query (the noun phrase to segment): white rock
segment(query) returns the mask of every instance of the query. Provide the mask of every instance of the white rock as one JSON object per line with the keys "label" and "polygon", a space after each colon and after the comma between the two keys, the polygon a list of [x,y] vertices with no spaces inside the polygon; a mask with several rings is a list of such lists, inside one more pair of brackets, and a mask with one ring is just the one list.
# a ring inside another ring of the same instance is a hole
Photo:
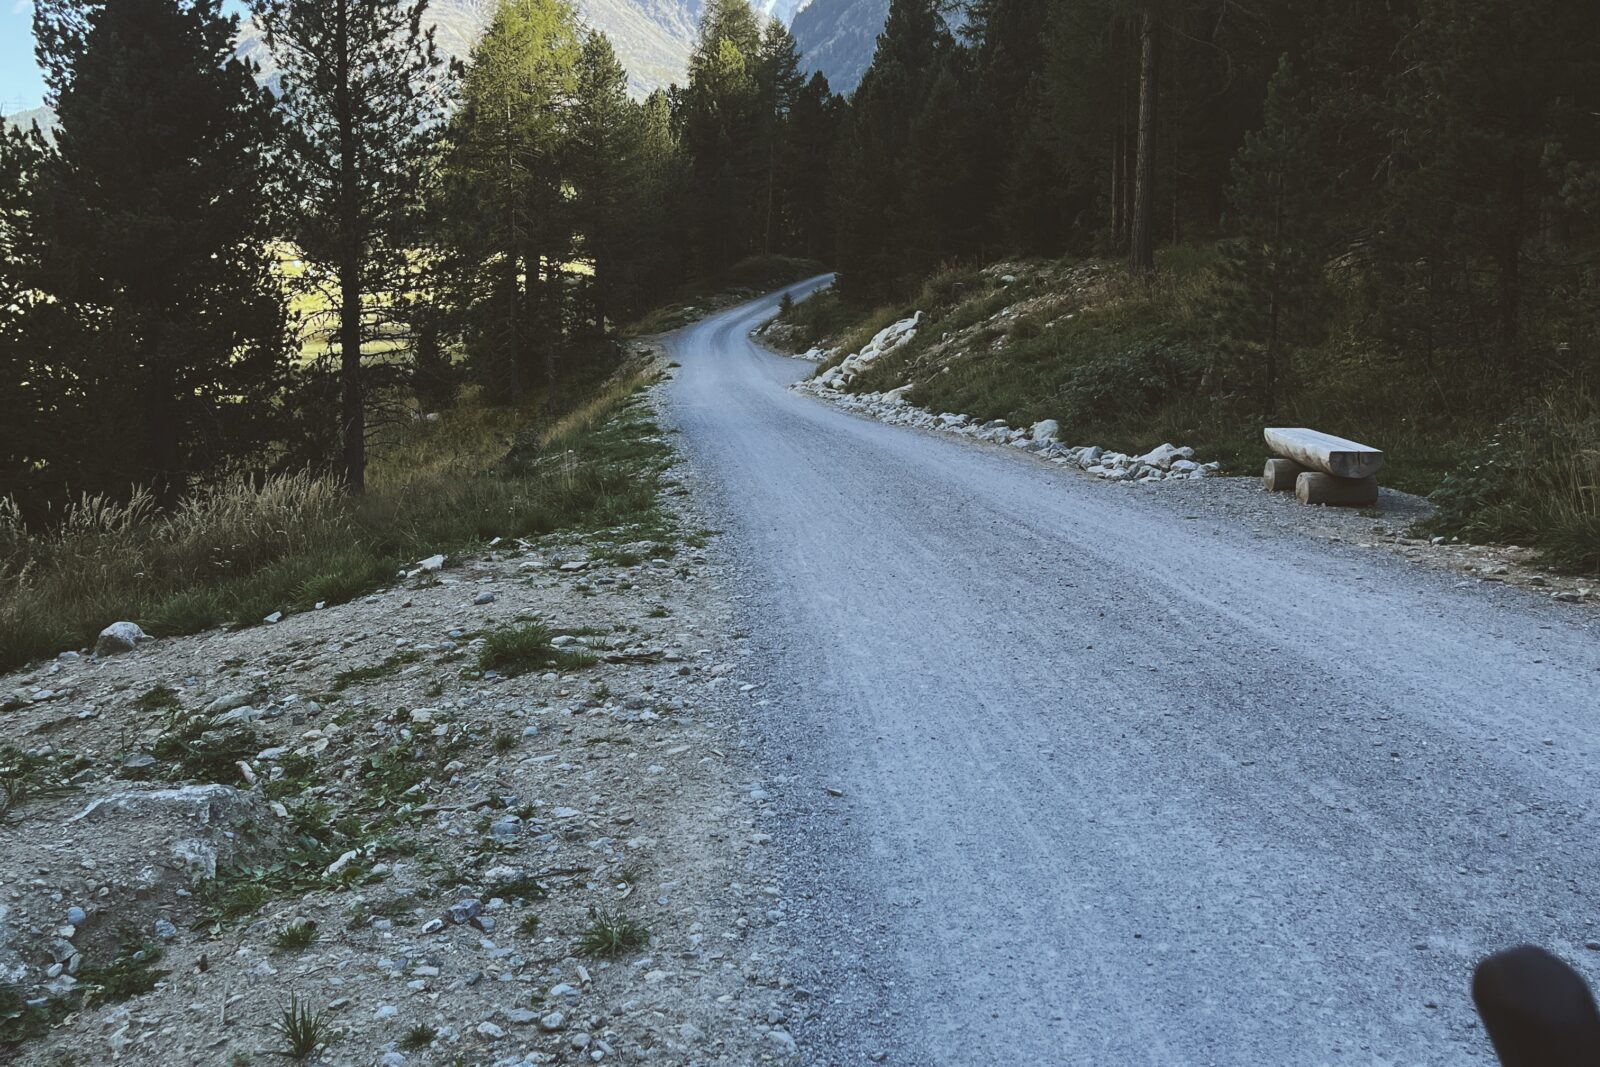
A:
{"label": "white rock", "polygon": [[152,639],[133,622],[119,621],[113,623],[102,630],[98,636],[94,652],[97,657],[106,657],[133,651],[137,645]]}

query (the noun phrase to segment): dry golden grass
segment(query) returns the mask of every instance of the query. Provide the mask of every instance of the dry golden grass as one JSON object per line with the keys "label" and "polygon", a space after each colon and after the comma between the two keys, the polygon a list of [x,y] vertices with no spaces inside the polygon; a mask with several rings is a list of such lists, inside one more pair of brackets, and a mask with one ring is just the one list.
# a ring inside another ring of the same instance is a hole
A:
{"label": "dry golden grass", "polygon": [[125,503],[88,496],[67,507],[41,530],[26,528],[14,503],[0,497],[0,670],[90,643],[100,628],[119,619],[132,619],[158,635],[191,632],[224,622],[252,624],[270,612],[345,600],[391,578],[400,564],[439,551],[456,551],[495,536],[534,536],[571,525],[656,522],[653,475],[662,453],[646,414],[627,402],[655,378],[647,367],[630,367],[611,378],[572,409],[532,434],[534,461],[505,462],[537,420],[538,397],[519,409],[492,407],[471,396],[436,422],[420,422],[394,431],[373,450],[368,493],[352,498],[332,479],[305,473],[234,479],[196,492],[171,513],[160,514],[142,491]]}

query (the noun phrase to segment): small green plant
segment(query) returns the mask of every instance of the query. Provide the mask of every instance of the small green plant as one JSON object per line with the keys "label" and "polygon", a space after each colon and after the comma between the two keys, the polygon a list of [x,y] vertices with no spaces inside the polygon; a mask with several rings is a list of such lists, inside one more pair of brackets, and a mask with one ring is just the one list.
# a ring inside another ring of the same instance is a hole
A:
{"label": "small green plant", "polygon": [[398,1043],[399,1048],[404,1051],[414,1052],[423,1050],[431,1046],[440,1034],[436,1027],[424,1023],[420,1023],[407,1030]]}
{"label": "small green plant", "polygon": [[282,952],[301,952],[315,944],[318,934],[316,923],[309,920],[299,920],[289,924],[275,936],[273,944],[276,950]]}
{"label": "small green plant", "polygon": [[75,787],[69,779],[88,765],[85,761],[64,753],[53,753],[45,755],[29,754],[11,745],[2,745],[0,749],[0,820],[28,800],[65,795]]}
{"label": "small green plant", "polygon": [[647,613],[647,617],[654,618],[665,618],[670,616],[670,610],[664,605],[658,604],[652,606]]}
{"label": "small green plant", "polygon": [[86,996],[113,1002],[120,1002],[151,991],[169,971],[155,969],[163,954],[158,947],[137,941],[127,941],[119,948],[111,963],[103,966],[84,965],[77,974],[78,989]]}
{"label": "small green plant", "polygon": [[180,707],[179,695],[175,689],[163,684],[158,684],[135,699],[132,704],[137,710],[149,712],[164,710],[174,710]]}
{"label": "small green plant", "polygon": [[175,720],[170,728],[159,736],[151,748],[151,754],[163,763],[167,776],[173,779],[233,785],[241,781],[238,763],[252,759],[264,746],[258,734],[247,725],[214,729],[206,717],[197,715],[181,721]]}
{"label": "small green plant", "polygon": [[649,937],[648,929],[633,919],[614,911],[599,910],[594,913],[590,925],[580,940],[580,951],[590,955],[600,957],[613,957],[646,944]]}
{"label": "small green plant", "polygon": [[522,918],[518,925],[519,932],[523,935],[530,938],[536,936],[540,928],[540,917],[536,914],[528,914]]}
{"label": "small green plant", "polygon": [[291,995],[290,1003],[283,1009],[280,1017],[272,1023],[272,1030],[282,1038],[287,1046],[280,1054],[294,1060],[307,1060],[317,1049],[328,1041],[332,1034],[332,1029],[322,1013],[312,1011],[308,1003],[301,1002],[297,996]]}
{"label": "small green plant", "polygon": [[499,755],[504,755],[510,752],[517,746],[518,740],[517,736],[511,732],[501,731],[496,734],[492,743],[493,751]]}
{"label": "small green plant", "polygon": [[485,671],[493,670],[502,675],[515,676],[552,666],[561,669],[582,669],[593,665],[598,660],[590,654],[556,649],[551,643],[555,634],[543,624],[534,623],[519,627],[506,627],[489,632],[479,653],[478,668]]}
{"label": "small green plant", "polygon": [[263,787],[263,793],[270,800],[282,800],[303,794],[313,780],[316,767],[316,759],[306,754],[288,753],[278,763],[282,776],[266,783]]}
{"label": "small green plant", "polygon": [[422,654],[415,650],[407,650],[393,654],[379,663],[340,672],[334,676],[331,686],[333,692],[340,692],[354,685],[367,683],[387,676],[410,664],[417,662],[422,658]]}

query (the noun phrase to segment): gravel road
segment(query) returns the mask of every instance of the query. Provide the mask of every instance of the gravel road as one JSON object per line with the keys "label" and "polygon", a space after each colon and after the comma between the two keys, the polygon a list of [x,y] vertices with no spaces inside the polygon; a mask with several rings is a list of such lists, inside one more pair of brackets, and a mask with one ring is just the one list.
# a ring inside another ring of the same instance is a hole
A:
{"label": "gravel road", "polygon": [[1512,589],[1471,585],[1375,551],[1240,522],[1158,487],[1128,488],[1057,470],[1028,456],[871,422],[786,390],[811,367],[763,352],[747,336],[776,309],[775,297],[734,309],[673,336],[672,409],[696,478],[728,535],[764,698],[751,717],[764,764],[752,791],[784,860],[791,977],[809,998],[795,1029],[804,1062],[822,1064],[1435,1064],[1494,1061],[1467,992],[1472,965],[1485,953],[1525,940],[1551,948],[1594,981],[1600,974],[1600,850],[1596,850],[1597,759],[1600,754],[1600,639],[1595,613]]}

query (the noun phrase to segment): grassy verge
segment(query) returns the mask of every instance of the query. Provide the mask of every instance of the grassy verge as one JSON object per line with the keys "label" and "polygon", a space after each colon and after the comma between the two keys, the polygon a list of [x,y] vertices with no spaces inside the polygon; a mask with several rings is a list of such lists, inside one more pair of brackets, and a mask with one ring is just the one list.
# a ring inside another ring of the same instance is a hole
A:
{"label": "grassy verge", "polygon": [[90,643],[100,628],[117,619],[132,619],[157,636],[193,632],[222,623],[252,625],[274,611],[293,611],[348,600],[392,579],[400,565],[434,553],[465,550],[493,537],[532,537],[570,528],[635,528],[665,536],[669,531],[656,501],[656,477],[670,457],[638,394],[655,379],[652,369],[628,366],[604,381],[562,391],[573,399],[568,410],[552,418],[541,415],[542,396],[515,410],[467,399],[436,422],[420,422],[392,431],[375,444],[367,494],[348,498],[332,481],[304,474],[225,484],[201,493],[170,514],[158,514],[145,497],[123,504],[101,499],[80,500],[48,532],[29,531],[12,512],[0,510],[0,671]]}
{"label": "grassy verge", "polygon": [[1442,356],[1431,373],[1391,357],[1365,339],[1358,299],[1343,293],[1328,338],[1291,359],[1275,410],[1267,412],[1216,312],[1222,279],[1217,252],[1206,245],[1165,249],[1155,283],[1136,282],[1114,263],[1013,264],[1014,281],[1003,282],[1000,271],[945,271],[929,280],[921,294],[903,306],[851,309],[832,294],[796,306],[786,317],[805,336],[826,330],[845,354],[858,350],[875,330],[918,309],[929,316],[916,338],[872,366],[852,383],[855,391],[881,391],[912,383],[909,399],[921,407],[1024,425],[1047,418],[1059,420],[1069,441],[1139,453],[1166,441],[1191,445],[1233,474],[1256,474],[1266,453],[1260,435],[1264,425],[1309,425],[1363,441],[1389,453],[1384,484],[1434,498],[1441,509],[1431,528],[1450,536],[1537,546],[1551,568],[1600,574],[1600,400],[1575,377],[1537,396],[1515,395],[1501,372]]}

